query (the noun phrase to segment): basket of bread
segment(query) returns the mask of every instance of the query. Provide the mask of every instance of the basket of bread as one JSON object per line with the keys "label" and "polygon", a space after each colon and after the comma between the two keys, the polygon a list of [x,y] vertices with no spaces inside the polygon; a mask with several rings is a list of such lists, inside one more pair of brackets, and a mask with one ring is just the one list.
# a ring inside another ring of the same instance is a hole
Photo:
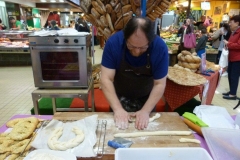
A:
{"label": "basket of bread", "polygon": [[182,69],[175,67],[169,67],[168,74],[168,79],[180,85],[189,86],[195,86],[199,85],[204,84],[207,82],[207,79],[199,74],[198,74],[191,72],[188,71],[184,69]]}
{"label": "basket of bread", "polygon": [[[104,36],[105,40],[109,38],[112,34],[124,28],[124,27],[127,23],[133,16],[133,15],[140,16],[141,14],[141,0],[86,0],[82,0],[80,6],[85,15],[86,19],[95,26],[97,27],[99,32]],[[153,21],[157,18],[161,17],[168,9],[171,3],[175,1],[176,0],[148,0],[146,4],[146,16]]]}
{"label": "basket of bread", "polygon": [[201,58],[197,56],[198,55],[194,52],[192,55],[189,51],[183,50],[180,54],[179,53],[177,57],[178,59],[178,64],[175,64],[174,67],[185,69],[185,70],[195,72],[199,69],[201,62]]}

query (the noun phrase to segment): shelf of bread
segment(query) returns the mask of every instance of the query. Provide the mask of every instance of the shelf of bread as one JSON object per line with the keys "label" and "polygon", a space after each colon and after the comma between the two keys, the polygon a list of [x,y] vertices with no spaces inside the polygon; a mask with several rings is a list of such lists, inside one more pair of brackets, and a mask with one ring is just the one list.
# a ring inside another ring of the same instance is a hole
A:
{"label": "shelf of bread", "polygon": [[[136,17],[141,15],[141,0],[120,0],[122,1],[116,0],[91,0],[93,1],[86,0],[82,0],[80,6],[82,10],[86,16],[86,19],[99,29],[97,30],[102,34],[105,39],[107,39],[114,33],[122,29],[133,16],[135,13]],[[172,3],[176,0],[148,0],[146,4],[146,16],[154,22],[156,18],[160,18],[168,9],[171,3]]]}

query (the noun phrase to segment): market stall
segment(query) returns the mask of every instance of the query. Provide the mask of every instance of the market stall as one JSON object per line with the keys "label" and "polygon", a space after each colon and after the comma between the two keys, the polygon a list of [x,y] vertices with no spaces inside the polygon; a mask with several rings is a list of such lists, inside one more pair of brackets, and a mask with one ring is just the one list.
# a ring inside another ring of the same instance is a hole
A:
{"label": "market stall", "polygon": [[0,66],[14,66],[27,65],[31,65],[31,60],[29,44],[28,39],[28,34],[32,33],[34,31],[21,31],[4,30],[0,31]]}

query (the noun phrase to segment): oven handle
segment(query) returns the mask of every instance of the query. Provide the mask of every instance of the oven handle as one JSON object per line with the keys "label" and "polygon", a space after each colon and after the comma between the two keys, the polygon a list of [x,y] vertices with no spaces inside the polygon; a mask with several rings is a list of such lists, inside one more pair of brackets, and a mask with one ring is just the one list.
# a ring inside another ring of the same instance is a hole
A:
{"label": "oven handle", "polygon": [[66,49],[79,49],[84,50],[84,46],[56,46],[58,47],[52,46],[33,46],[32,45],[31,50],[51,50]]}

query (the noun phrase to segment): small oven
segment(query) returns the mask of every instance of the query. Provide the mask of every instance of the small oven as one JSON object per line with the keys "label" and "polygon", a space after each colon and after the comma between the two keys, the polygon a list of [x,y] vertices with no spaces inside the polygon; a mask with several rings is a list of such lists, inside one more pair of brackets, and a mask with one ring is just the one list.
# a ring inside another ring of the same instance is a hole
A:
{"label": "small oven", "polygon": [[88,88],[89,84],[91,81],[91,45],[91,35],[66,36],[38,36],[34,35],[29,35],[29,42],[31,54],[33,74],[34,79],[35,87],[44,88]]}

